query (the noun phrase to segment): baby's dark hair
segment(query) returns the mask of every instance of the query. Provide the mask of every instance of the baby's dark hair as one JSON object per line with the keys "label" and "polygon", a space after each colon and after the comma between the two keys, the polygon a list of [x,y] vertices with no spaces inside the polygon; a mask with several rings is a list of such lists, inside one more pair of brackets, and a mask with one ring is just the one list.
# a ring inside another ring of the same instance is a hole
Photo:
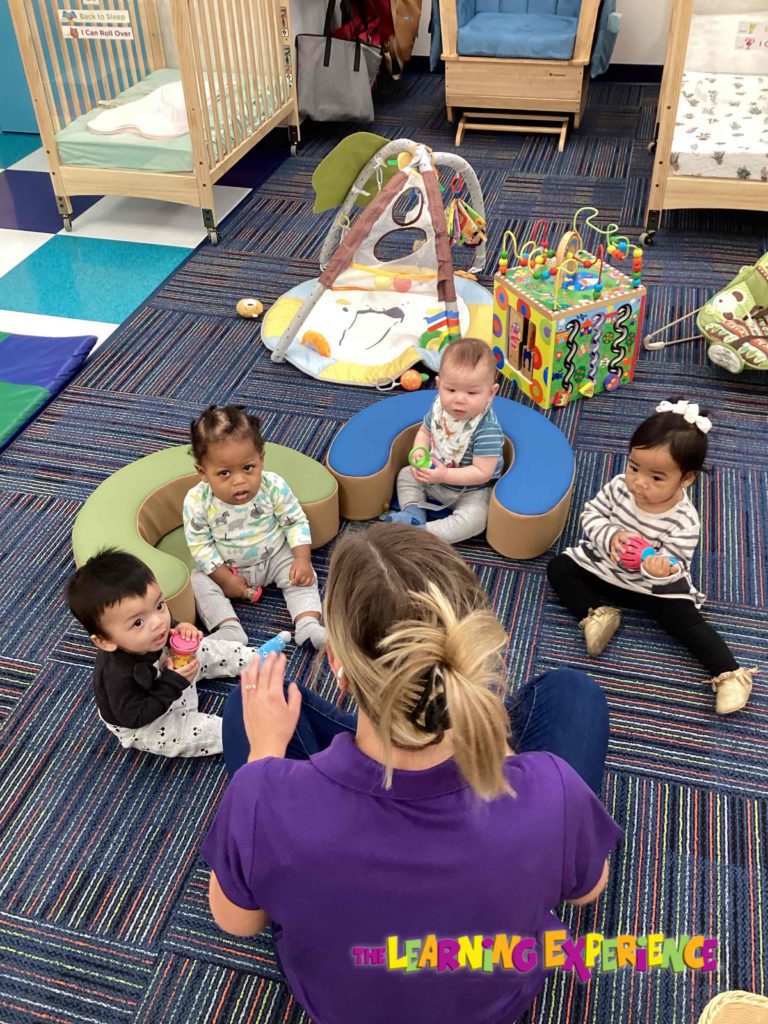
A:
{"label": "baby's dark hair", "polygon": [[101,617],[105,609],[129,597],[144,597],[151,583],[156,582],[155,576],[144,562],[129,553],[112,548],[107,548],[100,551],[79,568],[67,583],[64,596],[70,610],[90,635],[102,635]]}
{"label": "baby's dark hair", "polygon": [[[667,411],[654,413],[640,424],[632,435],[629,448],[648,449],[668,444],[672,457],[683,475],[701,472],[707,455],[707,435],[693,423],[688,423],[680,413]],[[708,416],[706,410],[700,409],[699,416]],[[674,404],[677,399],[669,399]]]}
{"label": "baby's dark hair", "polygon": [[265,449],[259,417],[248,413],[243,406],[229,405],[221,407],[214,404],[209,406],[197,420],[192,420],[190,426],[192,452],[196,463],[202,464],[210,446],[233,438],[238,440],[250,437],[259,454],[263,454]]}

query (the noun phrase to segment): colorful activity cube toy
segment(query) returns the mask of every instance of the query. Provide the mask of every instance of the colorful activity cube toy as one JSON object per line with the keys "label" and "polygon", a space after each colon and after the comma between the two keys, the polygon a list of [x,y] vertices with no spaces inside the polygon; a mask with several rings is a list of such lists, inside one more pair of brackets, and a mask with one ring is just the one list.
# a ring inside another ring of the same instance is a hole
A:
{"label": "colorful activity cube toy", "polygon": [[[564,234],[555,249],[550,248],[545,238],[537,242],[535,237],[519,249],[513,232],[507,232],[494,281],[493,346],[500,372],[517,383],[523,392],[544,409],[615,389],[633,379],[647,292],[641,283],[643,250],[632,246],[626,238],[615,235],[616,225],[609,225],[607,231],[596,227],[588,216],[587,221],[599,234],[607,234],[607,244],[599,243],[596,255],[583,249],[581,235],[575,229]],[[605,262],[606,247],[608,256],[632,261],[631,277]],[[511,241],[512,263],[507,245],[508,237]]]}

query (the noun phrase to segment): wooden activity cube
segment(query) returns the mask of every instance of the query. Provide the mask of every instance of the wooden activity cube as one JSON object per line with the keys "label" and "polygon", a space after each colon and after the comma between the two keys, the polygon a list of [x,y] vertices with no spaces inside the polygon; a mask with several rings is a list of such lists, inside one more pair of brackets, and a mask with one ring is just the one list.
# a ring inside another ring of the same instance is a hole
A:
{"label": "wooden activity cube", "polygon": [[582,273],[575,283],[578,287],[561,288],[555,304],[555,278],[534,280],[528,268],[519,266],[494,276],[493,345],[500,371],[518,384],[522,391],[543,409],[613,390],[634,378],[647,290],[640,285],[634,287],[631,278],[606,264],[603,270],[603,289],[599,299],[594,298],[594,280]]}

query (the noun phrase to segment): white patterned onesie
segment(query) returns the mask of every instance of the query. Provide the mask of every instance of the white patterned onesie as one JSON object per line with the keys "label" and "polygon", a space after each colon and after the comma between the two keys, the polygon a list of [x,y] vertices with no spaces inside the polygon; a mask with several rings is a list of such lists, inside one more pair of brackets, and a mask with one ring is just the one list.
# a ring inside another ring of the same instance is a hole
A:
{"label": "white patterned onesie", "polygon": [[[222,721],[220,717],[199,712],[196,681],[190,684],[170,667],[170,660],[166,650],[139,655],[119,650],[113,652],[98,651],[94,675],[94,691],[99,714],[109,731],[117,737],[124,748],[132,748],[167,757],[194,757],[215,755],[222,752]],[[255,649],[228,640],[209,637],[203,640],[197,654],[201,666],[197,678],[237,677],[256,653]]]}

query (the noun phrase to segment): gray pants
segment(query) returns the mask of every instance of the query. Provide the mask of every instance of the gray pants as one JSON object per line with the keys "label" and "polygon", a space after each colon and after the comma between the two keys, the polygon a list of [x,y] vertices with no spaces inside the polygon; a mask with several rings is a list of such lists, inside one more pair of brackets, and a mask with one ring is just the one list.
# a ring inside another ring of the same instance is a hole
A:
{"label": "gray pants", "polygon": [[[107,729],[115,735],[125,749],[132,748],[167,757],[195,757],[215,755],[222,752],[222,718],[198,712],[198,697],[196,681],[187,687],[162,716],[142,727],[135,729],[105,723]],[[202,641],[197,656],[201,666],[197,678],[237,677],[254,655],[256,650],[228,640],[207,638]]]}
{"label": "gray pants", "polygon": [[475,536],[483,531],[487,524],[491,486],[458,491],[443,485],[422,485],[414,479],[411,469],[408,465],[399,472],[397,479],[397,496],[401,509],[410,503],[428,509],[453,509],[452,514],[444,518],[428,522],[425,528],[451,544],[455,544]]}
{"label": "gray pants", "polygon": [[[257,562],[237,567],[240,575],[253,587],[276,584],[283,592],[287,607],[293,621],[302,613],[311,612],[320,613],[322,607],[316,578],[312,586],[294,586],[289,579],[289,573],[293,560],[293,551],[285,541],[279,548],[272,552],[265,552],[264,557]],[[194,570],[191,578],[196,604],[200,617],[209,631],[214,629],[226,619],[238,618],[232,603],[215,581],[202,572]],[[247,636],[242,629],[242,641],[247,643]],[[237,635],[228,629],[228,636]]]}

